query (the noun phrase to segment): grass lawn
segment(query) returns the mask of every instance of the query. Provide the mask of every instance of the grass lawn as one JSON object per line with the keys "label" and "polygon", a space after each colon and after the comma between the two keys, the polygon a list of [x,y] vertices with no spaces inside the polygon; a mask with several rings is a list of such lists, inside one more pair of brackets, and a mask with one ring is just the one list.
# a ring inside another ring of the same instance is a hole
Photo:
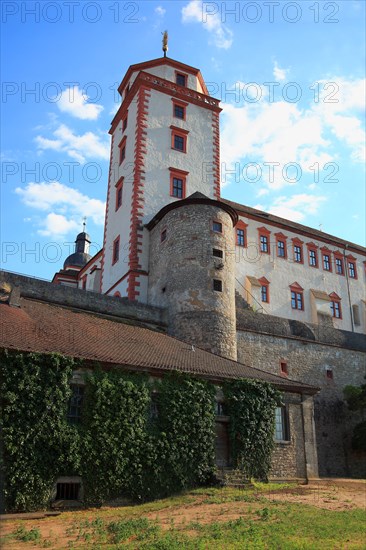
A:
{"label": "grass lawn", "polygon": [[[243,490],[228,488],[206,488],[194,490],[171,498],[134,506],[113,507],[64,513],[60,516],[41,519],[20,521],[8,520],[3,522],[0,547],[6,549],[38,548],[73,549],[81,548],[98,549],[113,549],[122,548],[168,550],[183,549],[259,549],[263,548],[286,549],[366,549],[366,517],[364,508],[329,509],[317,506],[315,491],[313,504],[306,504],[292,501],[298,493],[298,486],[258,484],[254,487]],[[329,490],[326,494],[331,507],[337,500],[337,493]]]}

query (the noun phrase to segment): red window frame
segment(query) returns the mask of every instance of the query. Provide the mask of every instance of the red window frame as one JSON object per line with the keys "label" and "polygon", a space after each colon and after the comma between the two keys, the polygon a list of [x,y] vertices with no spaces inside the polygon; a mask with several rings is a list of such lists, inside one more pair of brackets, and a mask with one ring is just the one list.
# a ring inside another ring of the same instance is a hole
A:
{"label": "red window frame", "polygon": [[112,252],[112,265],[116,264],[119,260],[120,244],[120,236],[117,236],[115,240],[114,238]]}
{"label": "red window frame", "polygon": [[[188,78],[188,74],[180,72],[181,71],[175,71],[175,83],[180,86],[187,86]],[[182,80],[182,82],[179,82],[179,80]],[[184,78],[184,83],[183,81]]]}
{"label": "red window frame", "polygon": [[[173,117],[178,119],[181,120],[186,120],[186,108],[188,105],[188,103],[181,101],[175,100],[177,99],[172,99],[173,115]],[[175,110],[176,107],[183,109],[183,117],[177,116]]]}
{"label": "red window frame", "polygon": [[[170,196],[179,199],[184,199],[186,196],[186,183],[189,172],[171,168],[169,168],[170,172]],[[182,197],[177,196],[175,192],[175,184],[174,179],[178,179],[182,181]]]}
{"label": "red window frame", "polygon": [[127,138],[128,137],[124,136],[118,146],[119,148],[119,164],[120,166],[125,159],[126,157],[126,144]]}
{"label": "red window frame", "polygon": [[120,177],[115,186],[116,187],[115,204],[115,211],[117,211],[122,205],[122,199],[123,187],[124,177]]}
{"label": "red window frame", "polygon": [[265,277],[261,277],[263,278],[258,279],[259,284],[260,282],[261,288],[261,301],[265,303],[270,303],[270,299],[269,288],[270,283]]}
{"label": "red window frame", "polygon": [[[247,244],[247,240],[246,229],[249,225],[245,223],[240,220],[236,225],[235,227],[236,233],[235,232],[236,244],[237,246],[246,248]],[[241,240],[241,236],[242,238],[242,243]]]}
{"label": "red window frame", "polygon": [[332,317],[336,319],[342,319],[342,317],[341,298],[334,292],[329,295],[331,299],[330,307],[332,313]]}
{"label": "red window frame", "polygon": [[[188,152],[187,151],[187,137],[189,133],[189,131],[178,128],[174,126],[170,126],[171,131],[171,148],[175,150],[184,153]],[[182,148],[176,147],[176,144],[175,139],[178,138],[182,139]]]}
{"label": "red window frame", "polygon": [[[279,258],[283,259],[287,259],[287,236],[280,232],[281,233],[275,233],[276,241],[276,256]],[[279,252],[280,249],[284,251],[284,255],[280,255]],[[283,243],[283,247],[279,248],[279,243]]]}
{"label": "red window frame", "polygon": [[290,284],[291,300],[291,306],[292,310],[305,311],[304,296],[304,289],[296,282],[291,285]]}
{"label": "red window frame", "polygon": [[[322,249],[321,247],[322,259],[322,266],[323,270],[328,272],[332,272],[332,260],[331,251],[325,247],[323,247]],[[329,265],[329,269],[326,269],[325,266],[325,257],[329,257],[327,261]]]}
{"label": "red window frame", "polygon": [[344,276],[345,274],[345,266],[344,257],[342,253],[338,251],[334,252],[334,260],[335,272],[337,275],[341,275]]}
{"label": "red window frame", "polygon": [[[356,260],[356,258],[350,255],[346,257],[346,260],[348,273],[348,277],[355,280],[358,278]],[[353,267],[353,276],[351,273],[351,264]]]}
{"label": "red window frame", "polygon": [[296,263],[303,264],[304,262],[303,247],[303,241],[297,238],[293,238],[292,240],[293,250],[293,261]]}
{"label": "red window frame", "polygon": [[[259,249],[261,253],[266,254],[270,254],[270,236],[271,232],[267,229],[264,227],[260,227],[259,229],[258,227],[259,241]],[[267,249],[267,250],[262,249],[262,244],[263,246],[265,245]]]}
{"label": "red window frame", "polygon": [[[313,243],[307,243],[308,253],[308,263],[310,267],[314,268],[318,268],[318,247]],[[311,253],[314,252],[315,264],[312,264],[311,261]]]}

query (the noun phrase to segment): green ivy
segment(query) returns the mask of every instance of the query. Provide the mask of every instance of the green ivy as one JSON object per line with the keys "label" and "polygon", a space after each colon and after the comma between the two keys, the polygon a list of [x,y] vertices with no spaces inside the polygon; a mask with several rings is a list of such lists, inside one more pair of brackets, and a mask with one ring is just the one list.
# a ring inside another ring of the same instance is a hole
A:
{"label": "green ivy", "polygon": [[232,459],[235,467],[241,470],[247,479],[255,478],[261,480],[267,480],[271,464],[271,456],[274,445],[274,412],[281,400],[281,395],[273,386],[265,382],[247,379],[235,381],[225,384],[224,391],[229,421],[229,427]]}
{"label": "green ivy", "polygon": [[[19,353],[3,351],[0,356],[1,380],[1,459],[3,486],[7,510],[28,511],[48,507],[56,478],[60,476],[82,475],[85,503],[98,505],[110,499],[123,495],[141,501],[169,495],[180,490],[209,482],[215,467],[215,386],[209,382],[178,373],[171,373],[154,382],[145,373],[130,374],[118,369],[103,371],[98,367],[85,376],[85,390],[81,424],[71,425],[66,421],[72,371],[82,368],[82,362],[56,354]],[[224,387],[230,419],[233,459],[248,477],[266,478],[270,463],[270,454],[273,442],[273,412],[280,395],[268,384],[254,381],[242,380],[228,383]],[[156,408],[151,415],[152,394]]]}
{"label": "green ivy", "polygon": [[66,409],[70,392],[69,382],[73,369],[77,368],[77,361],[57,354],[26,354],[3,351],[0,353],[1,427],[1,461],[3,486],[7,510],[27,511],[45,508],[49,501],[53,484],[58,476],[68,474],[73,470],[78,469],[79,456],[78,433],[66,422]]}

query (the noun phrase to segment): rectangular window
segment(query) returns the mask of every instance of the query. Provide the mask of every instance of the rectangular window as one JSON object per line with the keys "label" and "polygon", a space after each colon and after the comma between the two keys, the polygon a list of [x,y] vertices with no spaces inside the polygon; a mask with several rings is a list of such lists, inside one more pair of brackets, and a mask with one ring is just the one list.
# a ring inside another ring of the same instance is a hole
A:
{"label": "rectangular window", "polygon": [[167,229],[164,229],[161,233],[161,242],[164,242],[166,240],[167,236]]}
{"label": "rectangular window", "polygon": [[81,419],[83,398],[84,396],[84,386],[76,385],[71,385],[72,394],[70,398],[68,406],[67,419],[69,423],[75,424],[80,423]]}
{"label": "rectangular window", "polygon": [[341,306],[340,302],[336,301],[332,301],[330,304],[330,306],[332,313],[333,318],[337,318],[340,319],[342,318],[341,311]]}
{"label": "rectangular window", "polygon": [[128,118],[126,114],[126,117],[123,119],[122,124],[122,131],[125,131],[127,127],[128,122]]}
{"label": "rectangular window", "polygon": [[172,196],[178,198],[183,198],[184,182],[182,178],[174,177],[173,176],[172,187]]}
{"label": "rectangular window", "polygon": [[275,412],[275,441],[290,441],[289,432],[289,427],[287,410],[285,406],[280,407],[276,407]]}
{"label": "rectangular window", "polygon": [[181,86],[186,86],[187,80],[187,75],[186,75],[182,73],[178,73],[177,71],[176,76],[176,84],[177,84]]}
{"label": "rectangular window", "polygon": [[283,375],[287,376],[288,374],[288,369],[286,361],[280,361],[280,374]]}
{"label": "rectangular window", "polygon": [[245,245],[245,233],[244,229],[237,229],[236,232],[236,242],[237,246],[241,246],[244,247]]}
{"label": "rectangular window", "polygon": [[343,260],[342,259],[337,257],[335,260],[336,273],[342,275],[344,274],[343,264]]}
{"label": "rectangular window", "polygon": [[261,252],[268,253],[268,237],[264,235],[260,235],[260,248]]}
{"label": "rectangular window", "polygon": [[183,136],[174,134],[174,149],[184,152],[185,150],[185,139]]}
{"label": "rectangular window", "polygon": [[170,172],[170,196],[179,199],[184,199],[186,195],[186,178],[189,172],[187,172],[173,168],[169,168]]}
{"label": "rectangular window", "polygon": [[220,280],[214,279],[213,282],[213,290],[215,291],[222,292],[222,281]]}
{"label": "rectangular window", "polygon": [[278,240],[277,243],[277,256],[283,258],[285,258],[285,243],[284,241]]}
{"label": "rectangular window", "polygon": [[181,119],[181,120],[185,120],[185,106],[178,104],[174,103],[173,106],[174,117]]}
{"label": "rectangular window", "polygon": [[223,251],[219,249],[213,249],[212,255],[215,257],[219,258],[223,258]]}
{"label": "rectangular window", "polygon": [[309,252],[309,265],[313,267],[317,267],[317,255],[316,250],[310,249]]}
{"label": "rectangular window", "polygon": [[222,223],[214,221],[212,225],[212,229],[213,231],[218,233],[222,233]]}
{"label": "rectangular window", "polygon": [[302,263],[302,247],[298,245],[295,245],[294,248],[294,261],[300,263]]}
{"label": "rectangular window", "polygon": [[292,309],[303,310],[303,296],[302,292],[291,291],[291,305]]}
{"label": "rectangular window", "polygon": [[115,206],[115,211],[116,211],[121,207],[122,203],[123,183],[123,177],[121,177],[118,181],[116,185],[116,189]]}
{"label": "rectangular window", "polygon": [[330,271],[331,269],[330,260],[330,256],[327,254],[323,254],[323,269],[326,271]]}
{"label": "rectangular window", "polygon": [[326,371],[326,378],[331,379],[333,379],[333,373],[332,369],[327,368]]}
{"label": "rectangular window", "polygon": [[266,285],[262,285],[261,288],[261,301],[264,302],[268,303],[268,286]]}
{"label": "rectangular window", "polygon": [[120,239],[119,235],[114,241],[113,244],[113,252],[112,261],[112,265],[119,261],[119,257]]}
{"label": "rectangular window", "polygon": [[348,262],[348,266],[349,276],[351,278],[356,278],[356,266],[354,262]]}
{"label": "rectangular window", "polygon": [[123,139],[119,145],[119,164],[121,164],[124,160],[126,156],[126,138],[123,138]]}
{"label": "rectangular window", "polygon": [[84,276],[82,279],[82,289],[85,290],[86,290],[87,280],[87,276]]}

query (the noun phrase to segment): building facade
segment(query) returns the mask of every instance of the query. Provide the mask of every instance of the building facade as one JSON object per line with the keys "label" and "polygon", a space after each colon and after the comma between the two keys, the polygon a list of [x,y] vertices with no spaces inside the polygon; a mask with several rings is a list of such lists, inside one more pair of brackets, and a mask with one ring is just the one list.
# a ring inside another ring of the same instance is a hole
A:
{"label": "building facade", "polygon": [[74,285],[78,288],[161,308],[166,311],[168,334],[223,357],[244,362],[264,371],[319,387],[320,391],[315,398],[315,419],[320,475],[366,475],[364,458],[352,452],[350,436],[355,421],[348,412],[343,399],[343,389],[346,384],[364,383],[366,315],[365,311],[366,250],[360,246],[303,225],[224,199],[220,192],[219,101],[210,97],[200,71],[166,57],[130,66],[120,86],[121,105],[111,125],[111,148],[103,249],[66,278],[62,271],[55,275],[54,283]]}

